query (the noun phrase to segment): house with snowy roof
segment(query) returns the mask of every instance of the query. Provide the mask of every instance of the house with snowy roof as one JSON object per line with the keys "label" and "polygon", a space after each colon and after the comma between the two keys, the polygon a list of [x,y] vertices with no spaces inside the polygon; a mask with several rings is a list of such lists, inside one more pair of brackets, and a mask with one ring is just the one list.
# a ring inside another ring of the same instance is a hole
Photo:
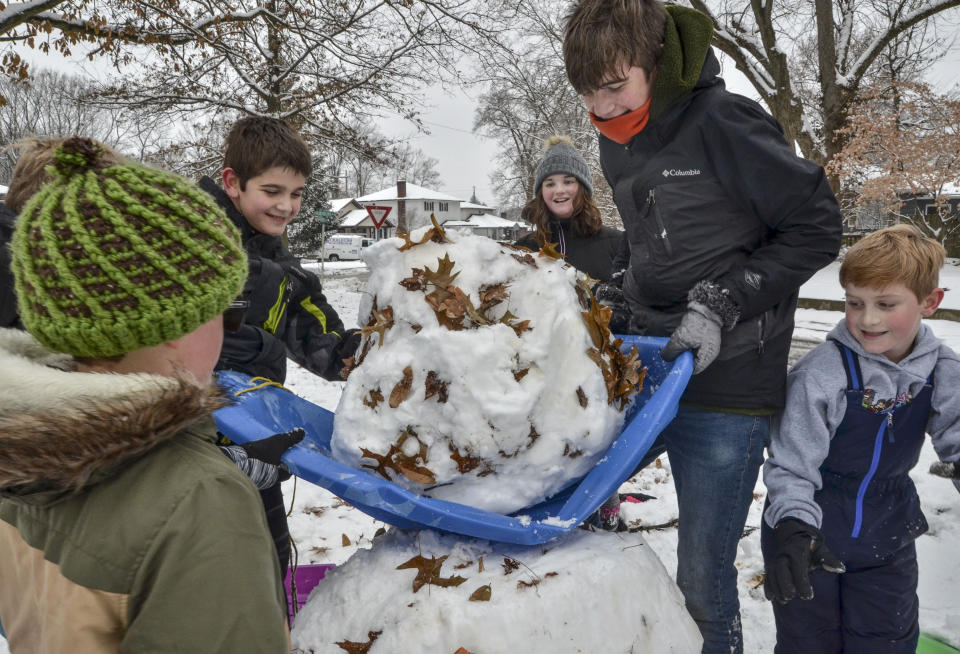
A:
{"label": "house with snowy roof", "polygon": [[469,220],[471,216],[485,214],[496,215],[495,208],[475,201],[476,199],[474,195],[470,201],[461,203],[460,207],[461,211],[460,220]]}
{"label": "house with snowy roof", "polygon": [[471,215],[467,220],[450,220],[441,224],[444,228],[488,237],[495,240],[512,242],[518,239],[527,229],[527,225],[519,221],[513,221],[491,214],[484,213]]}
{"label": "house with snowy roof", "polygon": [[438,223],[460,218],[462,214],[461,206],[466,202],[461,199],[400,180],[395,185],[355,198],[331,200],[332,209],[337,214],[338,232],[359,233],[372,238],[379,239],[393,236],[399,231],[410,231],[430,224],[430,215],[434,215]]}

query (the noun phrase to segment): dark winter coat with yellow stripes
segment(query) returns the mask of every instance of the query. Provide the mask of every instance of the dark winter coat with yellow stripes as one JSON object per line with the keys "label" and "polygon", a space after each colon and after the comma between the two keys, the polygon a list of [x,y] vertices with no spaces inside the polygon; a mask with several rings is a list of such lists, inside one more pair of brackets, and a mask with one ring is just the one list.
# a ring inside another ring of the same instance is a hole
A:
{"label": "dark winter coat with yellow stripes", "polygon": [[210,412],[224,403],[218,390],[167,377],[74,372],[71,358],[47,351],[26,332],[2,328],[0,336],[0,615],[12,652],[30,654],[137,652],[257,653],[290,651],[279,571],[256,489],[214,444],[216,430]]}
{"label": "dark winter coat with yellow stripes", "polygon": [[241,231],[251,270],[242,295],[249,303],[243,326],[238,332],[226,334],[222,352],[217,368],[234,370],[255,376],[262,376],[281,383],[285,380],[287,357],[292,359],[312,372],[330,380],[338,380],[344,359],[354,353],[345,351],[345,329],[335,310],[327,303],[317,276],[304,270],[297,259],[284,246],[281,238],[261,233],[253,229],[221,188],[208,176],[199,182],[200,187],[214,197]]}

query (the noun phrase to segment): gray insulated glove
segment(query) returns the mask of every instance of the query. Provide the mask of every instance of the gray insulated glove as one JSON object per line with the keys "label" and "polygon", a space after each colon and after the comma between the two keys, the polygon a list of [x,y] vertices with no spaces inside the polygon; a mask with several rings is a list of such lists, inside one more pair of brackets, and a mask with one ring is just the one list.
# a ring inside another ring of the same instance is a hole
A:
{"label": "gray insulated glove", "polygon": [[717,283],[702,280],[688,293],[688,303],[686,312],[661,353],[662,358],[666,361],[672,361],[684,351],[691,350],[694,355],[694,367],[693,374],[698,374],[708,367],[719,354],[721,343],[721,333],[723,329],[732,329],[739,317],[739,309]]}
{"label": "gray insulated glove", "polygon": [[718,315],[702,304],[696,302],[688,304],[687,311],[682,318],[680,324],[671,336],[668,343],[661,352],[662,358],[666,361],[672,361],[684,351],[692,350],[694,355],[694,367],[693,374],[698,374],[711,364],[718,354],[720,349],[722,324]]}

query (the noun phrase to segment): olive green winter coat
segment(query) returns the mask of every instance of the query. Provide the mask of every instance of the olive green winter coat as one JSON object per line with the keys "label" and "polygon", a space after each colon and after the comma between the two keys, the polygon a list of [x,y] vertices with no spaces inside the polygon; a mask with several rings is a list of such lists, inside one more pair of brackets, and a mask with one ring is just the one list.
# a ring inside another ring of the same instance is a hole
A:
{"label": "olive green winter coat", "polygon": [[72,372],[69,358],[46,351],[26,333],[0,329],[0,618],[13,652],[38,654],[132,652],[261,653],[290,651],[279,571],[257,490],[215,446],[215,426],[210,412],[224,403],[218,390],[167,377]]}

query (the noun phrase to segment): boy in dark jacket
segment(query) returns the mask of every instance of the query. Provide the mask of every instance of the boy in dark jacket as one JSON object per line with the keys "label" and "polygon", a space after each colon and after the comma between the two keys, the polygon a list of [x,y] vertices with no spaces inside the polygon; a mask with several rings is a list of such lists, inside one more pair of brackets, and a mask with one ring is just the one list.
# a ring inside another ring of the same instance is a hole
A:
{"label": "boy in dark jacket", "polygon": [[806,355],[788,374],[786,407],[773,437],[763,475],[769,493],[761,539],[766,567],[765,591],[773,606],[777,629],[776,654],[816,652],[916,652],[919,635],[916,538],[928,529],[909,471],[916,465],[927,432],[946,469],[954,472],[960,457],[960,404],[955,400],[960,377],[960,358],[921,321],[932,316],[945,295],[937,280],[946,255],[942,246],[909,225],[899,225],[870,234],[848,250],[839,273],[846,295],[846,315],[822,344]]}
{"label": "boy in dark jacket", "polygon": [[783,405],[786,367],[799,286],[838,254],[842,226],[839,209],[822,168],[797,156],[776,121],[756,103],[726,91],[710,43],[713,25],[708,17],[696,11],[651,0],[579,0],[568,14],[564,37],[564,57],[569,81],[583,98],[599,134],[600,162],[625,225],[631,261],[622,286],[631,311],[631,332],[671,338],[662,355],[669,360],[685,350],[694,351],[695,371],[675,419],[663,432],[677,491],[680,511],[677,582],[704,637],[703,652],[741,652],[742,642],[734,560],[768,437],[771,415]]}
{"label": "boy in dark jacket", "polygon": [[[361,337],[357,330],[346,330],[336,312],[327,302],[317,276],[304,270],[282,242],[283,230],[297,217],[305,184],[312,171],[311,157],[307,145],[296,131],[280,120],[266,117],[247,117],[235,122],[226,139],[221,189],[211,178],[202,178],[200,187],[211,194],[241,232],[250,272],[241,298],[249,303],[243,324],[238,331],[226,336],[217,369],[238,371],[282,383],[285,379],[287,357],[328,380],[339,380],[344,359],[353,355]],[[289,535],[280,482],[261,491],[282,570],[285,574],[290,553]]]}

